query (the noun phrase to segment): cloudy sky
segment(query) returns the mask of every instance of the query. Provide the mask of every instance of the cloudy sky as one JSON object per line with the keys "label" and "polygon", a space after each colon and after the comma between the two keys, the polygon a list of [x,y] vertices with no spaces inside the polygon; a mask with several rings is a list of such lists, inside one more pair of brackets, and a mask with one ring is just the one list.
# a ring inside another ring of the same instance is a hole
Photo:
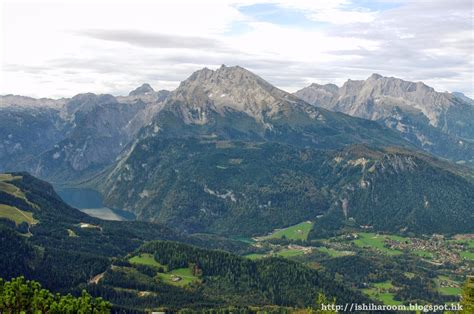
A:
{"label": "cloudy sky", "polygon": [[222,64],[246,67],[282,89],[294,91],[313,82],[341,84],[348,79],[364,79],[375,72],[383,75],[424,82],[440,91],[460,91],[474,98],[474,33],[472,0],[229,0],[201,1],[195,0],[125,1],[119,0],[45,1],[1,0],[1,69],[0,94],[18,94],[36,97],[67,97],[85,91],[122,95],[144,82],[148,82],[156,89],[173,89],[194,71],[203,67],[216,68]]}

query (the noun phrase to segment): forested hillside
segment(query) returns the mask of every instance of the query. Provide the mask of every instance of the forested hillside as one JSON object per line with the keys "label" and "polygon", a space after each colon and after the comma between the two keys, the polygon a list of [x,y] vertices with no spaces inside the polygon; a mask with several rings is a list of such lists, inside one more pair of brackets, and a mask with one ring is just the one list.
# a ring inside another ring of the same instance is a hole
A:
{"label": "forested hillside", "polygon": [[[298,263],[279,258],[271,258],[258,261],[254,261],[221,251],[203,249],[175,242],[155,241],[143,245],[126,260],[116,262],[106,272],[98,285],[93,287],[91,291],[100,295],[107,295],[114,303],[125,306],[132,304],[151,307],[156,306],[163,302],[178,308],[224,307],[231,306],[240,307],[274,305],[293,307],[317,307],[316,300],[319,291],[332,299],[334,297],[340,302],[364,301],[365,297],[336,283],[329,277],[315,270],[310,269]],[[131,300],[133,293],[143,294],[143,298]],[[111,287],[120,287],[122,291],[118,292]],[[165,289],[164,284],[172,285]]]}
{"label": "forested hillside", "polygon": [[474,200],[474,185],[472,179],[472,170],[444,162],[420,153],[397,148],[374,148],[358,145],[335,151],[311,149],[270,142],[264,143],[213,140],[200,138],[168,139],[150,137],[141,141],[125,159],[121,160],[111,172],[99,177],[95,183],[104,194],[106,203],[111,207],[117,207],[134,212],[140,220],[157,221],[192,232],[209,232],[227,235],[247,235],[263,234],[277,228],[289,226],[307,220],[316,221],[315,234],[337,231],[347,225],[355,227],[366,225],[377,230],[420,233],[432,233],[473,232],[474,214],[472,207]]}
{"label": "forested hillside", "polygon": [[[228,252],[197,248],[199,246],[243,253],[249,249],[246,243],[211,235],[187,235],[156,223],[136,222],[119,222],[105,221],[90,217],[63,203],[50,185],[25,173],[13,173],[0,175],[0,204],[1,208],[0,233],[1,244],[0,257],[0,278],[7,280],[19,276],[39,281],[44,287],[56,292],[79,294],[85,289],[95,296],[99,296],[111,301],[116,309],[182,308],[189,307],[217,308],[231,306],[277,306],[299,307],[313,305],[319,292],[343,300],[365,299],[359,293],[332,282],[330,278],[301,264],[280,259],[271,259],[259,262],[254,262]],[[141,262],[140,255],[147,252],[153,256],[157,254],[161,259],[150,259],[148,264]],[[147,242],[153,240],[168,240],[179,241],[195,245],[191,246],[175,242]],[[172,279],[180,277],[178,284]],[[281,272],[288,274],[280,277]]]}

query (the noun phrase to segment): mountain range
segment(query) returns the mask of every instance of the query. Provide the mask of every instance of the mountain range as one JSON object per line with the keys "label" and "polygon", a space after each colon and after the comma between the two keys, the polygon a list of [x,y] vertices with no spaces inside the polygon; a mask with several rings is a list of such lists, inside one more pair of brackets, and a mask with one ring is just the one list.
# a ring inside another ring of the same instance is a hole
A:
{"label": "mountain range", "polygon": [[[155,91],[146,83],[124,96],[81,94],[70,99],[38,100],[17,96],[2,96],[2,126],[3,146],[0,170],[24,170],[56,184],[89,186],[102,192],[106,205],[134,212],[139,219],[171,224],[189,232],[210,232],[227,235],[253,235],[305,220],[328,222],[318,231],[332,233],[350,226],[369,226],[377,230],[418,233],[472,232],[473,171],[462,164],[473,160],[471,123],[472,104],[457,94],[438,93],[426,85],[373,75],[365,81],[349,81],[340,88],[334,85],[312,85],[293,94],[278,89],[255,74],[239,66],[222,66],[215,70],[205,68],[194,73],[173,91]],[[396,223],[386,224],[386,217],[397,217]],[[432,157],[428,153],[457,162],[453,163]],[[442,226],[443,217],[448,217],[449,224]]]}
{"label": "mountain range", "polygon": [[148,90],[143,93],[143,88],[139,88],[125,97],[115,97],[111,95],[98,95],[90,93],[80,94],[68,99],[53,100],[49,99],[35,99],[19,96],[1,96],[0,107],[0,135],[2,139],[0,143],[0,169],[22,169],[55,182],[69,182],[85,177],[110,164],[121,153],[123,149],[149,120],[167,95],[167,91],[152,92]]}
{"label": "mountain range", "polygon": [[333,84],[320,85],[312,84],[294,93],[295,95],[313,105],[359,117],[376,121],[396,131],[404,138],[418,147],[435,155],[461,163],[472,164],[474,153],[474,108],[472,100],[460,93],[437,92],[432,88],[420,82],[414,83],[391,77],[383,77],[377,74],[373,74],[365,81],[348,80],[341,88]]}
{"label": "mountain range", "polygon": [[[56,292],[78,294],[83,290],[112,302],[116,312],[176,311],[311,312],[315,305],[335,303],[441,304],[458,300],[460,284],[473,269],[474,198],[473,101],[460,93],[440,93],[422,83],[407,82],[374,74],[365,81],[348,81],[342,86],[313,84],[291,95],[240,66],[223,66],[215,70],[204,68],[193,73],[173,91],[155,90],[145,83],[124,96],[86,93],[63,99],[38,99],[12,95],[0,96],[0,279],[25,276]],[[106,221],[69,206],[55,191],[61,189],[100,192],[100,207],[115,213],[119,209],[133,213],[136,221]]]}

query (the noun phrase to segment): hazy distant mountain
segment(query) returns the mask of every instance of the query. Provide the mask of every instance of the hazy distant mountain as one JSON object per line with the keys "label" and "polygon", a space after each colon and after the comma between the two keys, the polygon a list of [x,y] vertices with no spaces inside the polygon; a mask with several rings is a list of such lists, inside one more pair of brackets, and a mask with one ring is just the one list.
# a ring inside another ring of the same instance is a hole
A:
{"label": "hazy distant mountain", "polygon": [[129,93],[129,96],[135,96],[139,95],[148,94],[154,93],[154,89],[147,83],[145,83],[138,87],[134,90]]}
{"label": "hazy distant mountain", "polygon": [[45,98],[37,99],[30,97],[15,95],[0,95],[0,108],[12,107],[33,108],[51,108],[60,109],[68,100],[64,98],[60,99],[55,99]]}
{"label": "hazy distant mountain", "polygon": [[415,83],[374,74],[364,81],[357,81],[349,80],[340,88],[332,84],[323,85],[313,84],[296,92],[295,95],[312,104],[332,110],[363,118],[377,121],[401,133],[404,138],[427,151],[443,157],[462,162],[474,162],[474,107],[471,100],[463,95],[437,92],[432,88],[420,82]]}
{"label": "hazy distant mountain", "polygon": [[34,158],[44,151],[52,148],[54,144],[62,140],[66,137],[71,126],[62,116],[61,109],[67,101],[66,99],[55,100],[49,99],[36,99],[28,97],[10,95],[5,96],[0,96],[0,170],[11,169],[18,169],[18,164],[22,161]]}
{"label": "hazy distant mountain", "polygon": [[474,105],[474,100],[468,97],[464,94],[460,92],[454,92],[451,94],[463,101],[469,103],[469,104]]}
{"label": "hazy distant mountain", "polygon": [[57,182],[63,182],[77,179],[91,174],[114,162],[117,156],[143,126],[150,121],[154,114],[161,108],[160,104],[167,96],[169,92],[165,91],[138,93],[139,87],[132,96],[120,97],[115,97],[111,95],[98,95],[90,93],[76,95],[70,99],[53,100],[49,99],[36,99],[19,96],[1,96],[0,117],[0,170],[27,170],[38,176]]}
{"label": "hazy distant mountain", "polygon": [[68,118],[73,126],[68,136],[54,145],[54,147],[44,152],[39,157],[27,162],[28,169],[32,169],[34,174],[57,181],[71,180],[96,170],[113,162],[117,156],[133,137],[136,130],[131,130],[127,128],[131,120],[141,111],[145,110],[146,104],[142,102],[130,104],[120,103],[111,95],[80,94],[72,98],[65,106]]}

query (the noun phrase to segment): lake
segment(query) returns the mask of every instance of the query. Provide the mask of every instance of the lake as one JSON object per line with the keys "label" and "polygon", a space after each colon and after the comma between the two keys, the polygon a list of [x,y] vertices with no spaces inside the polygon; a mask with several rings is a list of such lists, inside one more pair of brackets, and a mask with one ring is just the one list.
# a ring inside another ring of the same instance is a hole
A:
{"label": "lake", "polygon": [[119,209],[114,209],[104,206],[101,194],[95,190],[86,188],[66,188],[56,190],[58,194],[62,199],[65,202],[72,207],[76,208],[89,215],[100,219],[121,221],[128,220],[135,220],[135,214]]}

